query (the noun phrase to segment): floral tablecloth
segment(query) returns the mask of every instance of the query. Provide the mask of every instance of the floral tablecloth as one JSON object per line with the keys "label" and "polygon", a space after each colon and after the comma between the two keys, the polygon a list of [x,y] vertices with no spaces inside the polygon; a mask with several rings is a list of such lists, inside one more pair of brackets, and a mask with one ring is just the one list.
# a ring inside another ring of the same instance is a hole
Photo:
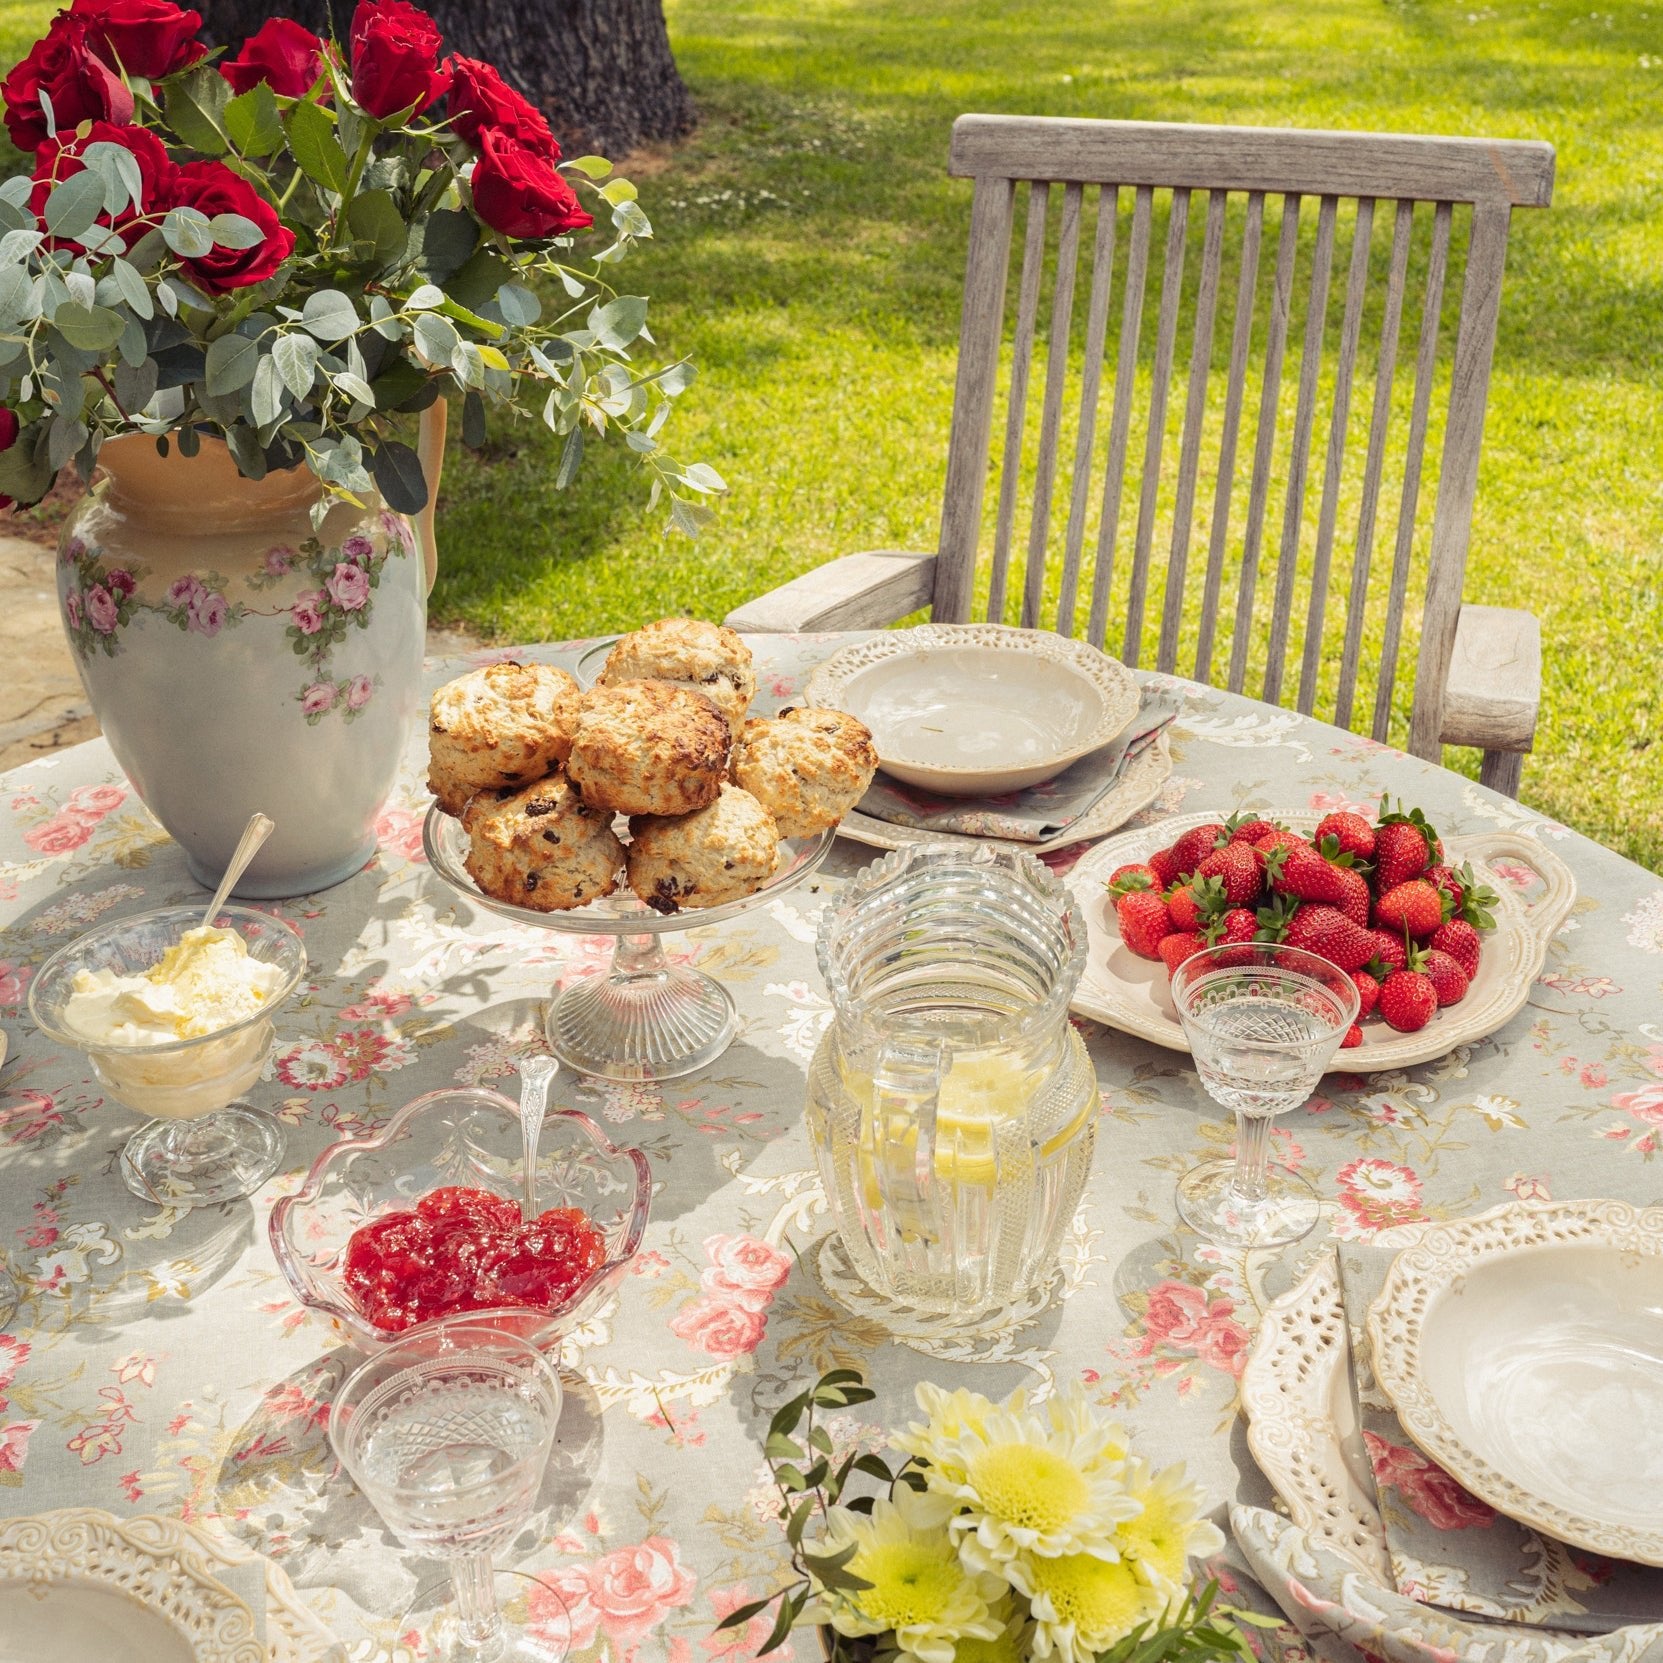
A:
{"label": "floral tablecloth", "polygon": [[[598,967],[606,942],[510,926],[473,908],[430,874],[421,857],[421,757],[415,752],[381,824],[380,855],[352,881],[278,908],[306,936],[309,983],[282,1015],[271,1074],[254,1096],[288,1128],[288,1169],[251,1201],[197,1213],[150,1209],[127,1194],[114,1167],[133,1117],[103,1101],[86,1065],[33,1033],[24,1006],[29,978],[49,953],[98,918],[197,896],[179,853],[133,797],[101,741],[11,771],[0,783],[0,1013],[12,1050],[0,1079],[0,1251],[24,1287],[23,1309],[0,1343],[0,1515],[77,1503],[206,1519],[276,1558],[357,1658],[409,1654],[397,1618],[438,1569],[405,1560],[351,1485],[334,1475],[321,1427],[349,1354],[290,1298],[266,1244],[268,1210],[329,1140],[375,1127],[412,1096],[454,1082],[514,1085],[515,1058],[540,1045],[540,1002],[554,985]],[[848,1364],[870,1371],[881,1400],[833,1427],[847,1441],[907,1415],[915,1382],[972,1383],[992,1395],[1078,1378],[1125,1418],[1151,1460],[1186,1459],[1217,1499],[1269,1501],[1236,1419],[1236,1385],[1264,1289],[1263,1274],[1175,1229],[1172,1180],[1233,1137],[1185,1059],[1086,1023],[1103,1094],[1095,1168],[1065,1250],[1063,1297],[1004,1333],[892,1334],[832,1246],[800,1119],[805,1065],[829,1011],[812,962],[816,913],[832,888],[873,854],[841,841],[817,880],[737,921],[670,937],[670,946],[726,981],[742,1013],[739,1039],[709,1071],[656,1090],[561,1077],[554,1092],[649,1154],[658,1186],[647,1242],[619,1298],[566,1348],[568,1399],[558,1450],[517,1563],[559,1587],[574,1616],[576,1660],[706,1662],[750,1657],[762,1625],[712,1637],[718,1618],[773,1586],[782,1561],[759,1442],[772,1409],[821,1369]],[[1581,894],[1524,1012],[1488,1042],[1401,1074],[1337,1078],[1273,1133],[1277,1153],[1334,1198],[1333,1229],[1355,1240],[1404,1221],[1462,1215],[1514,1197],[1606,1195],[1655,1203],[1663,1119],[1663,883],[1613,854],[1459,777],[1306,718],[1181,683],[1188,699],[1171,741],[1176,771],[1151,811],[1372,807],[1382,790],[1421,805],[1445,832],[1513,828],[1552,845],[1575,870]],[[781,702],[840,637],[758,640],[764,702]],[[571,666],[582,644],[519,652]],[[434,684],[465,666],[431,663]]]}

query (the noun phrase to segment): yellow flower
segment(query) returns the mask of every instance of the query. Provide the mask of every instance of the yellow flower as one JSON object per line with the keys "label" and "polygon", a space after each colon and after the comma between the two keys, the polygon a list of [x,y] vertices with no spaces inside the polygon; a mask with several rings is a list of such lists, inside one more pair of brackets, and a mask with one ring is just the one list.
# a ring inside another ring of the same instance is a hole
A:
{"label": "yellow flower", "polygon": [[1109,1562],[1090,1554],[1078,1553],[1054,1557],[1024,1556],[1012,1563],[1009,1574],[1012,1584],[1029,1599],[1033,1625],[1030,1655],[1041,1660],[1056,1654],[1063,1663],[1089,1663],[1095,1653],[1112,1646],[1141,1623],[1158,1614],[1166,1602],[1143,1583],[1128,1562]]}
{"label": "yellow flower", "polygon": [[1123,1485],[1127,1451],[1119,1427],[1096,1419],[1078,1384],[1032,1411],[1020,1390],[998,1407],[972,1393],[947,1394],[920,1386],[917,1399],[931,1419],[894,1438],[897,1447],[930,1463],[925,1477],[932,1493],[952,1503],[957,1512],[949,1523],[967,1565],[998,1576],[1017,1553],[1050,1556],[1083,1552],[1110,1561],[1118,1558],[1117,1526],[1140,1510]]}
{"label": "yellow flower", "polygon": [[1004,1618],[994,1616],[989,1607],[1008,1592],[1003,1580],[968,1569],[960,1560],[944,1525],[944,1509],[931,1497],[900,1487],[892,1500],[879,1499],[869,1516],[834,1507],[820,1552],[833,1552],[854,1543],[856,1551],[845,1569],[872,1586],[857,1590],[821,1589],[815,1611],[841,1633],[852,1637],[892,1632],[900,1653],[921,1663],[955,1663],[956,1644],[966,1639],[997,1640]]}
{"label": "yellow flower", "polygon": [[1187,1584],[1189,1558],[1217,1553],[1225,1543],[1221,1532],[1203,1516],[1204,1497],[1200,1486],[1186,1481],[1182,1462],[1153,1473],[1142,1461],[1129,1462],[1127,1481],[1131,1496],[1141,1504],[1141,1512],[1121,1525],[1118,1539],[1123,1556],[1132,1563],[1140,1578],[1153,1590],[1167,1597],[1179,1594]]}
{"label": "yellow flower", "polygon": [[1031,1632],[1026,1617],[1008,1596],[991,1611],[995,1620],[1004,1619],[1004,1627],[994,1639],[968,1638],[959,1640],[953,1655],[953,1663],[1029,1663]]}

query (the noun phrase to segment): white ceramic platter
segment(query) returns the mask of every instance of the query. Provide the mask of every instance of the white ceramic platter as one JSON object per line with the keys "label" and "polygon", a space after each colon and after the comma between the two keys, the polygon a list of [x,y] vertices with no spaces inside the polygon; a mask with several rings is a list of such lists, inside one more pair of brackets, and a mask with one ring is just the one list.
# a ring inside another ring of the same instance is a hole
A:
{"label": "white ceramic platter", "polygon": [[[1439,1012],[1417,1033],[1399,1033],[1377,1018],[1363,1023],[1363,1045],[1338,1052],[1331,1066],[1334,1072],[1364,1073],[1408,1067],[1442,1057],[1459,1045],[1476,1043],[1505,1025],[1523,1006],[1544,964],[1548,945],[1575,900],[1576,884],[1566,864],[1533,840],[1512,832],[1444,839],[1448,862],[1457,866],[1470,861],[1477,875],[1499,895],[1495,929],[1485,933],[1479,968],[1462,1002]],[[1171,998],[1165,965],[1133,954],[1122,942],[1106,881],[1118,866],[1145,858],[1191,828],[1219,818],[1215,813],[1182,815],[1105,840],[1081,858],[1065,878],[1088,924],[1088,963],[1071,1007],[1078,1013],[1173,1050],[1189,1050]],[[1527,907],[1512,883],[1493,870],[1496,863],[1524,865],[1541,879],[1542,891]],[[1284,814],[1276,816],[1296,832],[1310,833],[1322,817],[1314,814]]]}
{"label": "white ceramic platter", "polygon": [[0,1663],[240,1663],[266,1663],[250,1609],[185,1555],[151,1542],[110,1515],[87,1509],[67,1510],[0,1521]]}
{"label": "white ceramic platter", "polygon": [[966,845],[989,844],[1039,855],[1095,840],[1115,830],[1151,803],[1172,773],[1172,758],[1167,733],[1163,731],[1156,740],[1130,760],[1120,780],[1089,810],[1052,839],[1034,842],[908,827],[850,811],[839,824],[839,833],[870,846],[890,851],[924,841]]}
{"label": "white ceramic platter", "polygon": [[946,796],[996,795],[1038,784],[1115,738],[1136,715],[1141,697],[1136,681],[1124,665],[1082,642],[1049,632],[986,624],[931,624],[884,634],[841,650],[812,671],[803,687],[805,703],[848,711],[871,727],[883,770],[898,780]]}
{"label": "white ceramic platter", "polygon": [[1663,1566],[1663,1443],[1652,1432],[1663,1420],[1663,1208],[1640,1209],[1618,1201],[1520,1203],[1431,1229],[1395,1259],[1367,1321],[1374,1372],[1411,1439],[1461,1483],[1497,1510],[1556,1539],[1628,1561]]}

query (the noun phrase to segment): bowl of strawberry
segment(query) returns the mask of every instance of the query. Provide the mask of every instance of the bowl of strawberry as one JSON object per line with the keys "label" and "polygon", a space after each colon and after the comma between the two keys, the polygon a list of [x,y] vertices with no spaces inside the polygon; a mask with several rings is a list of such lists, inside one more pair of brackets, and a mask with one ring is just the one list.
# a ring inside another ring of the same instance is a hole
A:
{"label": "bowl of strawberry", "polygon": [[1494,1033],[1518,1012],[1576,893],[1568,867],[1533,840],[1512,832],[1443,838],[1422,811],[1383,799],[1379,813],[1187,815],[1107,840],[1078,862],[1067,880],[1087,919],[1090,952],[1074,1010],[1173,1049],[1187,1048],[1166,986],[1179,963],[1205,946],[1281,941],[1319,954],[1350,975],[1358,989],[1360,1014],[1333,1063],[1334,1070],[1364,1072],[1427,1061]]}
{"label": "bowl of strawberry", "polygon": [[614,1146],[590,1117],[572,1109],[550,1109],[544,1124],[538,1159],[536,1213],[521,1217],[521,1135],[518,1105],[492,1090],[471,1088],[434,1092],[410,1102],[373,1136],[339,1140],[321,1154],[298,1192],[277,1202],[268,1227],[275,1257],[295,1296],[365,1352],[433,1323],[460,1316],[493,1324],[547,1350],[589,1317],[624,1275],[643,1238],[650,1208],[651,1170],[641,1150]]}

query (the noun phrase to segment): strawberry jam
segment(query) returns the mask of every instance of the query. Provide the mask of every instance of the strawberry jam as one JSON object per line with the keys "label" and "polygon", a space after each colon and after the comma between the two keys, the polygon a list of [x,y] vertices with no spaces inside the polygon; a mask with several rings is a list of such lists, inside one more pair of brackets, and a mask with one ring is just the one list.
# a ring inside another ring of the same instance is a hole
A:
{"label": "strawberry jam", "polygon": [[414,1209],[387,1213],[356,1229],[348,1243],[343,1278],[371,1322],[384,1331],[397,1332],[421,1322],[468,1311],[514,1307],[551,1310],[564,1303],[605,1259],[604,1236],[579,1208],[555,1208],[523,1222],[517,1204],[485,1190],[449,1185],[427,1194]]}

